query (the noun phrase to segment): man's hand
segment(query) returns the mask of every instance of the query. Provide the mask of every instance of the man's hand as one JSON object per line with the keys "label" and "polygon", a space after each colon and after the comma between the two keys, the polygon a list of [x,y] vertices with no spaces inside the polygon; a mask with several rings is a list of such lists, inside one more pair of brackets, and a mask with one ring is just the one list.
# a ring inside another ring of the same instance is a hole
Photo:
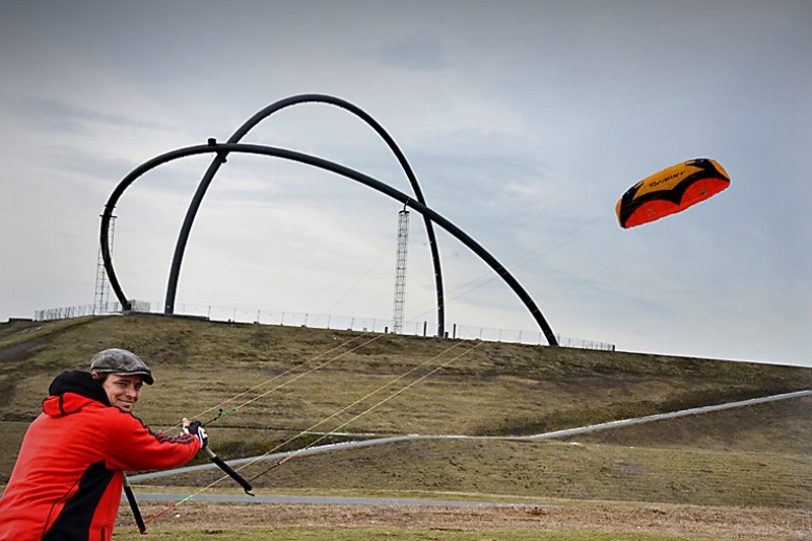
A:
{"label": "man's hand", "polygon": [[201,442],[201,448],[206,448],[208,441],[208,436],[206,430],[199,421],[190,421],[186,418],[184,418],[182,432],[195,436]]}

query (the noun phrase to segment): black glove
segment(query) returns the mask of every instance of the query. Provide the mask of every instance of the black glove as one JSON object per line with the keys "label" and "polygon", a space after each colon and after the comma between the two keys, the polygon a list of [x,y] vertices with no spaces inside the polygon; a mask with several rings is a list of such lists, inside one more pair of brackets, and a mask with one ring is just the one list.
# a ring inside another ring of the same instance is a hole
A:
{"label": "black glove", "polygon": [[199,440],[201,444],[201,448],[206,448],[208,441],[208,437],[207,433],[205,429],[199,421],[193,421],[188,424],[184,423],[183,432],[195,436]]}

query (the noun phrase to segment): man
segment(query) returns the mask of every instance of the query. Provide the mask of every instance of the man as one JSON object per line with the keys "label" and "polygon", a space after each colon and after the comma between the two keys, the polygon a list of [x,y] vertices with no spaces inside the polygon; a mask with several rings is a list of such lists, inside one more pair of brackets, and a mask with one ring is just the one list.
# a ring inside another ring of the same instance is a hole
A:
{"label": "man", "polygon": [[125,471],[164,469],[180,466],[190,461],[207,442],[207,435],[202,427],[185,419],[183,433],[175,438],[154,433],[130,412],[140,398],[142,384],[153,384],[152,370],[138,356],[124,349],[108,349],[98,353],[91,359],[90,372],[66,371],[56,377],[49,387],[49,395],[43,402],[43,412],[30,425],[23,440],[17,461],[0,503],[0,541],[57,540],[110,540],[120,503]]}

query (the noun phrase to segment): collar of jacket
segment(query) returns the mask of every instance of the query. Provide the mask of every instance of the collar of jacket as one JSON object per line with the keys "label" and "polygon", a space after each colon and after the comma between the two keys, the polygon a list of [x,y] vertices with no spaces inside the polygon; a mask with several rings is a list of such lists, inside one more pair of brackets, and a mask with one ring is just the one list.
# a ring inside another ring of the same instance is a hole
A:
{"label": "collar of jacket", "polygon": [[97,402],[105,406],[110,406],[105,392],[100,383],[92,378],[91,374],[83,371],[74,370],[63,372],[54,379],[49,388],[49,397],[42,401],[43,411],[50,416],[60,416],[76,412],[90,403]]}

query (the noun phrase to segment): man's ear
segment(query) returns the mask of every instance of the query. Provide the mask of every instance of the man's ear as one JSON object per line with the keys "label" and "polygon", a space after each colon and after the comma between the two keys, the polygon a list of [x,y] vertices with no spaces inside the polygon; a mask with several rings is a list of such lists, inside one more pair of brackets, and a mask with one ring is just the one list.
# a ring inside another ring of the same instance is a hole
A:
{"label": "man's ear", "polygon": [[100,376],[98,372],[91,372],[91,375],[92,379],[97,380],[101,379],[100,378]]}

